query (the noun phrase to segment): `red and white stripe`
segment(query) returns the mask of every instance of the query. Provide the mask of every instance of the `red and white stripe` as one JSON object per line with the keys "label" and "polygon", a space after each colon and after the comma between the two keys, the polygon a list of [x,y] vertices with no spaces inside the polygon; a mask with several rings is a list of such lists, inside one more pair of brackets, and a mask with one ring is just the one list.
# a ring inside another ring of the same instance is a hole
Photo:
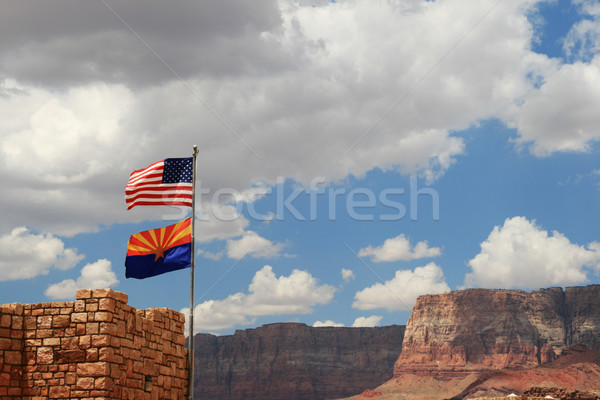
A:
{"label": "red and white stripe", "polygon": [[164,159],[152,164],[145,169],[137,170],[131,173],[125,192],[125,199],[129,209],[139,205],[173,205],[192,206],[192,193],[193,195],[192,183],[179,182],[181,183],[162,184],[162,180],[164,167]]}

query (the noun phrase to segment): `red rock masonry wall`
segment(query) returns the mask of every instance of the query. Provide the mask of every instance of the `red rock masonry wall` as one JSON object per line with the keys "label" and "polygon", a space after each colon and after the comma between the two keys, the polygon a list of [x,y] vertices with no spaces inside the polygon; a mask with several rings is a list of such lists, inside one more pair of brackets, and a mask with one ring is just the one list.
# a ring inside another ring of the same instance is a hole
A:
{"label": "red rock masonry wall", "polygon": [[[75,302],[40,303],[28,305],[14,304],[0,305],[0,399],[17,398],[28,400],[55,399],[184,399],[187,394],[188,369],[184,335],[184,314],[165,308],[138,310],[126,304],[129,298],[126,294],[107,289],[92,290],[78,290]],[[152,379],[151,392],[143,391],[147,375]]]}

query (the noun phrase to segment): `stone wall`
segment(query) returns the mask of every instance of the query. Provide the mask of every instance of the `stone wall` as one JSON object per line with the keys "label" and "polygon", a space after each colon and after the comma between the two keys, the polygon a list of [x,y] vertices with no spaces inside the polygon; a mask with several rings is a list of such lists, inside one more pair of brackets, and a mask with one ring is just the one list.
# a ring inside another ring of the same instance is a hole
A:
{"label": "stone wall", "polygon": [[55,399],[184,399],[187,394],[188,369],[184,333],[184,315],[166,308],[139,310],[127,305],[128,295],[108,289],[78,290],[75,302],[42,303],[26,305],[16,304],[0,305],[0,398],[20,398],[28,400]]}

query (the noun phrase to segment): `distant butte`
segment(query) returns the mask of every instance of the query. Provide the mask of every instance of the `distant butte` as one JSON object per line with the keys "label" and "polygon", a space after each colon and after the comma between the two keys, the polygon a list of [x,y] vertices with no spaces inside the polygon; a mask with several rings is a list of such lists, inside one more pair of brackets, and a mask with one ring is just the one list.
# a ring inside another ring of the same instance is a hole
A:
{"label": "distant butte", "polygon": [[394,378],[374,390],[383,394],[378,399],[391,399],[397,393],[409,393],[404,399],[457,399],[507,395],[511,393],[521,394],[531,386],[553,386],[581,390],[600,390],[600,284],[582,287],[552,288],[529,292],[514,290],[471,289],[419,297],[407,325],[401,353],[394,366]]}

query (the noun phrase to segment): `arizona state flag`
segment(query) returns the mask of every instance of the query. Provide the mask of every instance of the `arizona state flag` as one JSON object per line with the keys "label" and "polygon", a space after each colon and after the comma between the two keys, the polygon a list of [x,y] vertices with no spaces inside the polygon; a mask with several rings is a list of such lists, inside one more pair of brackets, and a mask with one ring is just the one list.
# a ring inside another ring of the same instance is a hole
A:
{"label": "arizona state flag", "polygon": [[191,217],[173,225],[161,228],[140,232],[131,236],[128,245],[128,249],[125,263],[126,269],[126,278],[133,278],[142,279],[185,268],[191,267]]}

